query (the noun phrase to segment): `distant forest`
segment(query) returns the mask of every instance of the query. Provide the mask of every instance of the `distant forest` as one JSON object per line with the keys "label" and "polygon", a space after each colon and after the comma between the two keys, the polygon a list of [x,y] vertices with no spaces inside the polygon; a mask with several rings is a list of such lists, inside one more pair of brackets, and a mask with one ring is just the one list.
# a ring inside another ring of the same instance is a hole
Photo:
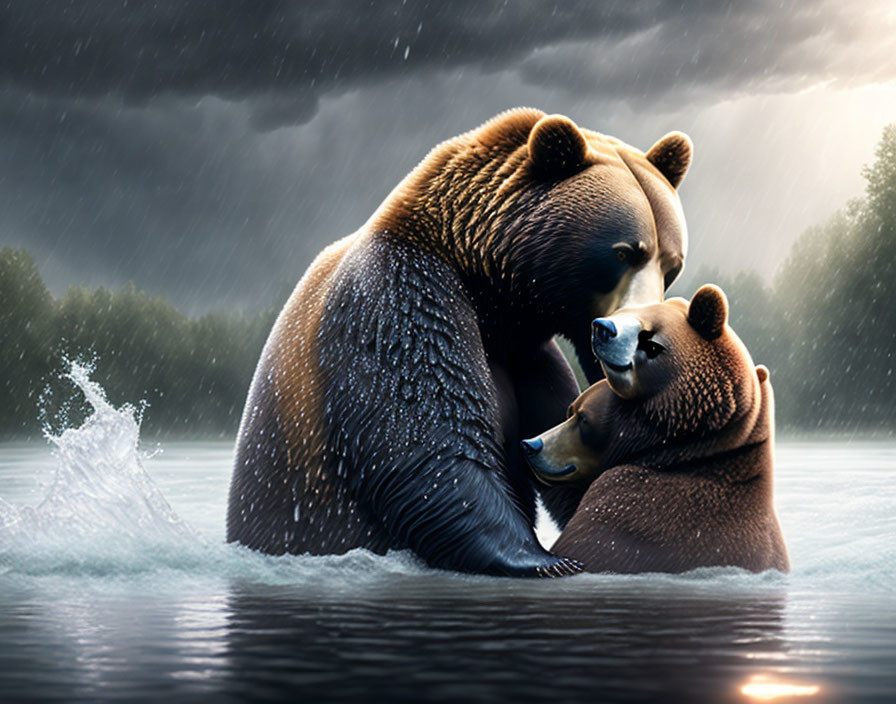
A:
{"label": "distant forest", "polygon": [[228,436],[236,432],[254,367],[278,311],[270,310],[251,316],[214,313],[195,318],[188,317],[163,298],[153,297],[129,285],[117,291],[71,287],[60,299],[54,299],[42,281],[32,257],[22,249],[0,248],[0,387],[4,401],[0,408],[0,437],[15,438],[39,436],[44,424],[57,431],[70,424],[81,423],[88,409],[70,382],[59,377],[67,368],[66,360],[95,362],[94,380],[99,381],[114,405],[146,403],[142,428],[148,436]]}
{"label": "distant forest", "polygon": [[[189,318],[166,301],[129,286],[117,291],[73,287],[56,300],[44,285],[33,260],[25,250],[0,249],[0,414],[0,437],[37,437],[45,423],[55,429],[80,421],[86,410],[67,383],[59,378],[67,359],[96,360],[95,379],[102,384],[113,404],[146,402],[143,429],[150,436],[232,436],[236,431],[254,366],[278,311],[268,310],[252,316],[220,314]],[[671,292],[688,296],[703,282],[721,284],[731,303],[731,324],[748,346],[755,361],[769,366],[775,391],[778,427],[791,431],[881,432],[893,435],[896,424],[896,124],[884,129],[873,163],[862,170],[866,183],[865,197],[852,202],[822,225],[808,230],[797,240],[770,285],[752,271],[730,276],[705,267]]]}
{"label": "distant forest", "polygon": [[779,428],[794,431],[815,430],[896,434],[896,123],[884,128],[873,162],[861,171],[866,183],[864,198],[854,200],[822,225],[810,228],[798,238],[769,286],[753,271],[730,276],[705,268],[697,270],[686,296],[707,281],[717,283],[726,291],[731,305],[730,324],[748,347],[755,362],[770,367]]}

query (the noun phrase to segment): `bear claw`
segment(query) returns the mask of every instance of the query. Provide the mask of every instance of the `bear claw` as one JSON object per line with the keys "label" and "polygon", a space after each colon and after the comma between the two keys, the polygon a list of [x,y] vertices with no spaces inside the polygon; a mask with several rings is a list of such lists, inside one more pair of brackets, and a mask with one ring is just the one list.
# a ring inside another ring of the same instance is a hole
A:
{"label": "bear claw", "polygon": [[537,576],[545,578],[554,578],[574,575],[582,572],[585,566],[578,561],[571,558],[559,557],[556,562],[548,566],[541,566],[536,569]]}

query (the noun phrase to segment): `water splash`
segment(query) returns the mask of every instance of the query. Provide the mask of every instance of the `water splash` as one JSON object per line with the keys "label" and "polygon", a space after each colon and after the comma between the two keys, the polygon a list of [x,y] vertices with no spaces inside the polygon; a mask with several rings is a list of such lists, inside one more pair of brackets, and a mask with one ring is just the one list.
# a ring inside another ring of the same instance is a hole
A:
{"label": "water splash", "polygon": [[143,467],[144,457],[139,448],[140,417],[135,408],[129,403],[117,408],[110,404],[101,386],[90,378],[92,366],[72,362],[66,377],[82,393],[93,410],[80,427],[66,429],[57,436],[46,428],[46,438],[54,447],[56,470],[45,496],[37,506],[14,506],[0,499],[0,562],[14,550],[24,548],[46,548],[61,543],[76,553],[78,545],[106,541],[111,545],[179,540],[195,541],[201,539],[175,513]]}
{"label": "water splash", "polygon": [[102,583],[139,575],[141,580],[158,588],[177,575],[200,579],[227,579],[278,584],[329,584],[329,592],[334,586],[357,585],[359,574],[369,585],[400,576],[420,576],[430,572],[408,553],[394,552],[384,557],[359,549],[345,555],[272,557],[235,545],[208,541],[178,516],[143,466],[147,456],[139,449],[140,415],[132,404],[113,407],[101,386],[90,378],[93,366],[74,362],[65,376],[84,397],[92,410],[82,425],[54,434],[47,425],[45,434],[57,463],[43,499],[34,506],[16,506],[0,498],[0,576],[8,577],[7,586],[45,577],[63,579],[97,578]]}

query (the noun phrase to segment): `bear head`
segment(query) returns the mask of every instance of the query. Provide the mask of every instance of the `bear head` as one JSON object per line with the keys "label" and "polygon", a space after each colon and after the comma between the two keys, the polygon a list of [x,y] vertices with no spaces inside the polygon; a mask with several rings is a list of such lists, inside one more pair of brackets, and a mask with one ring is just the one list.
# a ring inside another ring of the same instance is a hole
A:
{"label": "bear head", "polygon": [[689,303],[678,297],[659,304],[623,309],[611,316],[593,320],[592,348],[607,378],[589,387],[571,404],[566,421],[535,438],[523,441],[523,450],[536,476],[544,482],[591,480],[604,470],[622,463],[663,464],[691,459],[701,452],[737,445],[753,427],[739,421],[758,416],[763,387],[769,376],[765,366],[755,367],[745,346],[727,324],[728,304],[724,293],[715,285],[705,285],[696,292]]}
{"label": "bear head", "polygon": [[581,354],[588,349],[588,321],[623,307],[658,302],[681,271],[687,251],[687,230],[677,190],[691,163],[691,139],[679,132],[668,133],[645,153],[612,137],[578,127],[569,117],[516,109],[453,141],[442,159],[431,163],[439,169],[439,203],[425,217],[431,221],[450,213],[451,221],[440,223],[452,239],[450,249],[469,258],[465,267],[483,280],[489,304],[503,315],[508,310],[500,301],[510,301],[511,319],[531,333],[563,334],[575,341]]}

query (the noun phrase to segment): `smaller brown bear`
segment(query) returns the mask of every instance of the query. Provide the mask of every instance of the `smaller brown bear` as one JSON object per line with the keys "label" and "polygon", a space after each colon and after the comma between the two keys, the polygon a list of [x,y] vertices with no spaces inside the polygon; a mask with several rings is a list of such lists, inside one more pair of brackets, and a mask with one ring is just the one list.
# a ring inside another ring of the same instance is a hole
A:
{"label": "smaller brown bear", "polygon": [[584,391],[570,406],[567,421],[522,444],[535,475],[545,483],[593,481],[552,550],[582,562],[590,572],[681,572],[704,566],[735,566],[756,572],[771,569],[789,571],[788,554],[773,504],[773,397],[766,367],[755,367],[745,346],[727,324],[728,304],[722,290],[706,284],[689,301],[674,298],[663,303],[628,309],[592,322],[592,347],[607,377]]}

